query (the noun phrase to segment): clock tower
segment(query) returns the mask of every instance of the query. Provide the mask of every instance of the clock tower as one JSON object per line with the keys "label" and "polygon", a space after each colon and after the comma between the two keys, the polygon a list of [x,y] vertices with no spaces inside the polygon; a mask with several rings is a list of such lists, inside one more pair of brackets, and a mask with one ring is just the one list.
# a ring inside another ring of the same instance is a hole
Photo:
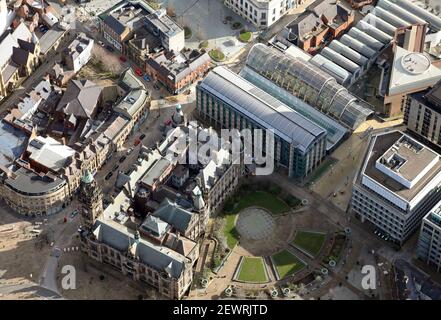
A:
{"label": "clock tower", "polygon": [[95,221],[103,212],[102,196],[102,192],[100,188],[97,184],[93,176],[89,170],[86,170],[81,179],[80,189],[79,196],[79,201],[81,204],[81,210],[82,224],[85,229],[90,229],[93,225]]}

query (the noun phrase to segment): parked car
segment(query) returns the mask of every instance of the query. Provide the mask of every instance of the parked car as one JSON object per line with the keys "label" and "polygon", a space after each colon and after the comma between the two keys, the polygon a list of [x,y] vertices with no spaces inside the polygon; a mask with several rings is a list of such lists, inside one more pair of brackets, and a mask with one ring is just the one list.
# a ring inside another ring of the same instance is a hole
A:
{"label": "parked car", "polygon": [[119,167],[119,166],[117,163],[112,169],[112,171],[116,171]]}
{"label": "parked car", "polygon": [[126,155],[128,155],[135,149],[132,147],[128,149]]}
{"label": "parked car", "polygon": [[112,177],[113,173],[111,172],[110,172],[105,176],[105,180],[108,180]]}
{"label": "parked car", "polygon": [[78,214],[78,210],[75,209],[74,212],[73,210],[70,216],[72,219]]}
{"label": "parked car", "polygon": [[120,163],[124,162],[126,158],[126,156],[122,156],[119,160]]}
{"label": "parked car", "polygon": [[143,73],[141,69],[140,68],[136,68],[135,70],[135,74],[141,77],[143,76]]}
{"label": "parked car", "polygon": [[39,31],[44,34],[49,30],[48,27],[44,26],[46,25],[42,25],[39,27]]}
{"label": "parked car", "polygon": [[105,47],[108,51],[113,52],[114,52],[113,46],[112,48],[110,45],[108,45]]}
{"label": "parked car", "polygon": [[102,41],[98,41],[98,43],[101,47],[105,47],[105,45]]}
{"label": "parked car", "polygon": [[144,139],[146,135],[144,134],[142,134],[139,138],[140,140]]}
{"label": "parked car", "polygon": [[119,57],[120,61],[122,62],[126,62],[127,60],[127,58],[126,57],[122,55],[122,56]]}
{"label": "parked car", "polygon": [[150,80],[149,76],[148,75],[144,75],[143,79],[147,82],[151,81]]}
{"label": "parked car", "polygon": [[155,83],[153,87],[154,87],[155,90],[159,90],[160,89],[158,85],[158,84]]}

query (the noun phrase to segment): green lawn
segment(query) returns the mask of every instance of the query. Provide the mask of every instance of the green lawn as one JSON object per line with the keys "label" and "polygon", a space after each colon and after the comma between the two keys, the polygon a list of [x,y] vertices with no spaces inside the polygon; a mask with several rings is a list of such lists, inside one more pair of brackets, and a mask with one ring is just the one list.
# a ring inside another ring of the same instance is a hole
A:
{"label": "green lawn", "polygon": [[207,40],[203,40],[205,41],[200,42],[199,47],[200,48],[207,48],[209,44]]}
{"label": "green lawn", "polygon": [[294,245],[308,252],[314,257],[318,255],[326,239],[326,235],[322,233],[309,232],[305,231],[298,231],[292,243]]}
{"label": "green lawn", "polygon": [[225,60],[225,56],[223,52],[219,50],[215,49],[209,51],[209,56],[214,60],[220,62]]}
{"label": "green lawn", "polygon": [[235,220],[239,212],[244,209],[248,207],[255,206],[262,207],[274,214],[278,214],[283,213],[291,209],[283,200],[270,193],[262,191],[253,191],[245,194],[239,201],[230,212],[225,213],[226,224],[224,229],[224,233],[227,240],[227,244],[230,249],[234,248],[239,238],[239,235],[235,227]]}
{"label": "green lawn", "polygon": [[243,257],[238,276],[238,280],[248,282],[260,283],[268,281],[263,261],[261,257]]}
{"label": "green lawn", "polygon": [[228,247],[232,250],[238,241],[239,237],[239,235],[235,227],[235,220],[237,216],[237,214],[233,213],[225,215],[226,224],[224,228],[224,232],[227,242]]}
{"label": "green lawn", "polygon": [[241,197],[239,201],[236,205],[232,212],[237,213],[245,208],[253,206],[263,207],[272,213],[277,215],[278,214],[283,213],[291,209],[285,202],[275,195],[264,191],[253,191],[255,192],[250,192]]}
{"label": "green lawn", "polygon": [[239,38],[240,41],[243,42],[248,42],[250,41],[252,37],[252,33],[248,31],[246,32],[240,33]]}
{"label": "green lawn", "polygon": [[284,250],[272,256],[272,260],[275,267],[279,275],[280,279],[282,279],[286,277],[299,271],[305,267],[305,264],[287,250]]}

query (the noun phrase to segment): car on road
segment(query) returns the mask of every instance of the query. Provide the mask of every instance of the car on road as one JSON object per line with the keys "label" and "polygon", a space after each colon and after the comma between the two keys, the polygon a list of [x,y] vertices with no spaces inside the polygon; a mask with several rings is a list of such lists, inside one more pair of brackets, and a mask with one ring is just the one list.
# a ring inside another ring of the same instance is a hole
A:
{"label": "car on road", "polygon": [[135,70],[135,74],[141,77],[143,76],[143,73],[141,69],[140,68],[136,68]]}
{"label": "car on road", "polygon": [[140,135],[139,139],[141,140],[145,138],[145,136],[147,135],[143,134],[141,135]]}
{"label": "car on road", "polygon": [[120,163],[124,162],[126,158],[126,156],[122,156],[119,160]]}
{"label": "car on road", "polygon": [[128,59],[124,56],[122,54],[119,58],[120,61],[122,62],[126,62],[127,60]]}
{"label": "car on road", "polygon": [[105,176],[105,180],[108,180],[112,177],[113,173],[111,172],[110,172]]}
{"label": "car on road", "polygon": [[145,76],[144,74],[144,78],[143,76],[144,81],[149,82],[150,81],[150,77],[146,74]]}
{"label": "car on road", "polygon": [[72,219],[76,217],[75,216],[78,214],[78,210],[75,209],[74,212],[73,210],[70,216]]}
{"label": "car on road", "polygon": [[44,34],[49,30],[47,26],[43,25],[42,25],[38,28],[40,32]]}
{"label": "car on road", "polygon": [[114,52],[113,46],[112,48],[110,45],[108,45],[105,47],[108,51],[113,52]]}

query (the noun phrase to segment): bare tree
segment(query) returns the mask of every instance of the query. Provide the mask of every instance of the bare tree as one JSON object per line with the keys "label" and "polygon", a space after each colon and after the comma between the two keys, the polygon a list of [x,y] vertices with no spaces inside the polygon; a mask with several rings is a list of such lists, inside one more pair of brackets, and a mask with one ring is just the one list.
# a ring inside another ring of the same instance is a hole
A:
{"label": "bare tree", "polygon": [[176,15],[176,13],[174,5],[170,3],[167,7],[166,10],[167,15],[169,15],[171,17],[175,17]]}
{"label": "bare tree", "polygon": [[206,39],[206,36],[203,30],[198,26],[198,28],[196,32],[196,37],[198,41],[201,41]]}

